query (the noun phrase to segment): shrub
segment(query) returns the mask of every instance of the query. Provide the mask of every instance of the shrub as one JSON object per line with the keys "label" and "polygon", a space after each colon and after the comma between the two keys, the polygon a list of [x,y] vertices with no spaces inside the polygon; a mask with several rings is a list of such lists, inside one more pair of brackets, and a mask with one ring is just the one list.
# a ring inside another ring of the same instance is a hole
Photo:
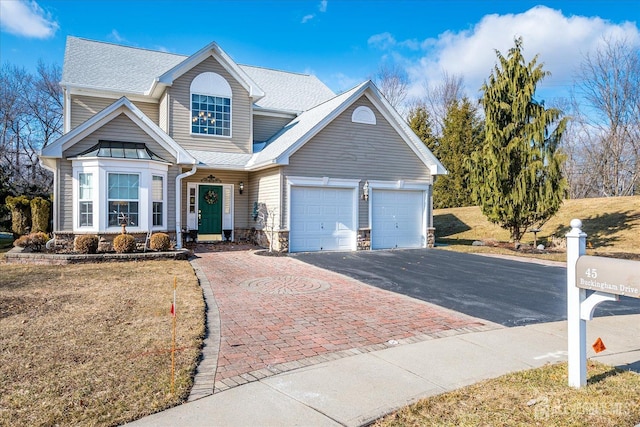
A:
{"label": "shrub", "polygon": [[99,240],[98,236],[92,235],[82,235],[75,238],[74,243],[74,250],[80,253],[87,254],[95,254],[97,251]]}
{"label": "shrub", "polygon": [[32,225],[31,230],[33,232],[46,232],[49,227],[49,223],[51,207],[51,202],[47,200],[40,197],[36,197],[30,201],[31,215],[31,221]]}
{"label": "shrub", "polygon": [[13,197],[9,195],[6,199],[6,205],[11,209],[12,223],[12,232],[17,235],[24,235],[28,233],[28,230],[31,224],[31,212],[29,200],[25,195]]}
{"label": "shrub", "polygon": [[153,233],[150,239],[150,249],[160,251],[165,251],[169,249],[171,245],[170,239],[168,235],[164,233]]}
{"label": "shrub", "polygon": [[45,244],[49,240],[49,236],[45,233],[41,232],[37,232],[35,233],[31,233],[27,235],[22,236],[15,241],[13,246],[17,246],[25,248],[30,248],[34,252],[40,252]]}
{"label": "shrub", "polygon": [[120,234],[114,238],[113,244],[114,250],[118,253],[129,253],[135,251],[136,247],[135,239],[132,235],[126,234]]}

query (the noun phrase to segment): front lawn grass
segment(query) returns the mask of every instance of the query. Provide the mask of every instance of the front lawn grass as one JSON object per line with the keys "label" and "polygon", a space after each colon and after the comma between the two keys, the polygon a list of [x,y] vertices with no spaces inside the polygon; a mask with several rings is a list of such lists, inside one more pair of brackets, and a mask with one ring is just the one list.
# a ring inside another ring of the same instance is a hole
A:
{"label": "front lawn grass", "polygon": [[[204,303],[201,290],[188,261],[147,261],[140,262],[45,266],[3,264],[0,270],[0,425],[21,425],[38,426],[69,425],[110,426],[130,421],[180,403],[188,397],[204,333]],[[174,395],[170,393],[172,319],[170,314],[174,276],[178,280],[177,318],[176,387]]]}
{"label": "front lawn grass", "polygon": [[[537,242],[549,247],[553,236],[561,242],[570,228],[570,221],[575,218],[581,219],[583,223],[583,230],[587,235],[587,254],[593,255],[640,259],[640,196],[618,197],[565,200],[557,214],[541,227],[541,231],[537,235]],[[516,251],[502,247],[482,246],[472,246],[472,241],[509,242],[509,232],[489,222],[482,213],[479,206],[434,210],[434,224],[437,242],[444,249],[466,252],[506,254],[547,259],[566,262],[566,253],[561,249],[557,252],[543,253]],[[523,238],[521,243],[534,244],[534,234],[528,231]]]}
{"label": "front lawn grass", "polygon": [[567,363],[548,365],[541,368],[510,374],[447,393],[422,400],[387,416],[375,423],[375,427],[421,426],[586,426],[612,427],[633,426],[640,422],[640,375],[630,371],[624,371],[594,362],[588,362],[588,385],[580,390],[567,386]]}

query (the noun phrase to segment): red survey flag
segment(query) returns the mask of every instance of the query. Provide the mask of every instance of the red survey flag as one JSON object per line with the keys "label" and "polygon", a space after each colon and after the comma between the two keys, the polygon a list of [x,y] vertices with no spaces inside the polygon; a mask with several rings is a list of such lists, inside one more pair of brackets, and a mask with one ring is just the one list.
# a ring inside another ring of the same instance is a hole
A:
{"label": "red survey flag", "polygon": [[173,302],[171,305],[170,314],[173,316],[175,316],[175,307]]}
{"label": "red survey flag", "polygon": [[606,350],[606,348],[603,342],[599,336],[596,341],[592,346],[595,352],[595,353],[599,353],[605,350]]}

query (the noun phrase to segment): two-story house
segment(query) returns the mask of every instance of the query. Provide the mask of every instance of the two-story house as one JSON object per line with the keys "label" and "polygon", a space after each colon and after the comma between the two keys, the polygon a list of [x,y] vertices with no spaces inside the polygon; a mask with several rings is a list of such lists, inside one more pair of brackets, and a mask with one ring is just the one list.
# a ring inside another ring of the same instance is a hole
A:
{"label": "two-story house", "polygon": [[275,245],[289,251],[352,250],[359,248],[393,248],[426,247],[432,227],[431,199],[434,176],[447,172],[369,80],[337,96],[314,76],[238,64],[214,42],[189,57],[71,37],[67,41],[61,85],[64,91],[64,135],[41,151],[41,163],[54,173],[54,234],[60,239],[86,234],[105,236],[118,234],[124,221],[129,233],[168,232],[180,247],[185,233],[202,241],[249,238],[256,230],[273,229]]}

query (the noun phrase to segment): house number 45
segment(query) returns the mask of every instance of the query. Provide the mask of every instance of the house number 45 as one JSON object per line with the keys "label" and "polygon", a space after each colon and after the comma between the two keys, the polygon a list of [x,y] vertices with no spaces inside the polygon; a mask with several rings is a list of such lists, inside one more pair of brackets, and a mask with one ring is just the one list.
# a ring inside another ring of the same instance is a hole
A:
{"label": "house number 45", "polygon": [[586,277],[590,278],[595,279],[598,277],[597,270],[598,269],[592,268],[588,268],[585,272]]}

